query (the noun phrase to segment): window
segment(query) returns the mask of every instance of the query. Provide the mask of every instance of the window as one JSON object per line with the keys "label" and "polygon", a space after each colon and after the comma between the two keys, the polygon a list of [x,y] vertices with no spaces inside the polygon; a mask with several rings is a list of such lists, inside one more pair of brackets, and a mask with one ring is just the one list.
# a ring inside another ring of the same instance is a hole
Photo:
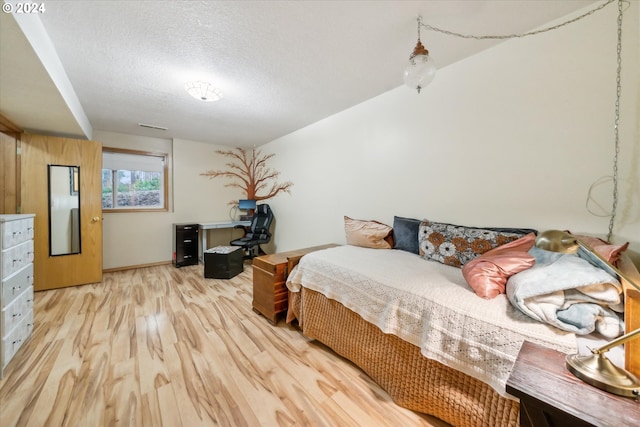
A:
{"label": "window", "polygon": [[168,175],[167,170],[167,154],[121,149],[103,148],[102,185],[102,205],[103,211],[112,212],[153,211],[168,211],[167,204]]}

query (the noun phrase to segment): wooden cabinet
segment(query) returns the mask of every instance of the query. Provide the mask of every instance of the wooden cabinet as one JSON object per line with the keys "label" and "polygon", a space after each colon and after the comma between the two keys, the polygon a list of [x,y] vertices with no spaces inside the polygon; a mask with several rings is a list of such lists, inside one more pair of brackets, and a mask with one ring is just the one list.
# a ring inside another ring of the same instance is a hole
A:
{"label": "wooden cabinet", "polygon": [[2,280],[0,290],[0,332],[1,336],[0,347],[0,378],[2,378],[6,366],[31,334],[33,327],[34,240],[34,215],[29,213],[24,215],[0,215],[0,276]]}
{"label": "wooden cabinet", "polygon": [[524,427],[555,426],[640,426],[640,405],[634,399],[617,396],[586,384],[568,371],[565,366],[565,354],[525,341],[521,349],[506,386],[507,392],[520,399],[520,425]]}
{"label": "wooden cabinet", "polygon": [[197,265],[199,261],[198,258],[198,241],[199,225],[195,223],[185,223],[183,224],[173,224],[173,265],[177,267],[192,265]]}
{"label": "wooden cabinet", "polygon": [[319,250],[337,246],[334,244],[323,245],[286,252],[279,253],[260,256],[253,259],[253,310],[263,315],[270,321],[275,324],[280,314],[286,312],[288,303],[288,291],[286,285],[286,279],[288,275],[288,265],[289,261],[296,260],[308,253]]}

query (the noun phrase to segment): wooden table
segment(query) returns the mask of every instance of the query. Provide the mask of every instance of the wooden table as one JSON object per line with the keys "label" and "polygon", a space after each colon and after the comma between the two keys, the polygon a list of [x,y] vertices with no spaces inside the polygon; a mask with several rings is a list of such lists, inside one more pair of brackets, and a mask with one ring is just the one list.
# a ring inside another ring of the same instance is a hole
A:
{"label": "wooden table", "polygon": [[569,372],[565,366],[565,354],[525,341],[521,349],[506,387],[507,392],[520,399],[520,425],[524,427],[555,426],[614,426],[618,427],[640,426],[640,402],[634,399],[622,397],[603,391],[585,383]]}
{"label": "wooden table", "polygon": [[278,318],[280,314],[286,312],[288,303],[288,291],[286,285],[286,279],[289,273],[288,262],[294,260],[296,261],[304,255],[311,252],[332,247],[339,246],[334,244],[328,244],[319,246],[311,247],[292,251],[260,256],[253,259],[253,310],[263,315],[273,324],[277,323]]}

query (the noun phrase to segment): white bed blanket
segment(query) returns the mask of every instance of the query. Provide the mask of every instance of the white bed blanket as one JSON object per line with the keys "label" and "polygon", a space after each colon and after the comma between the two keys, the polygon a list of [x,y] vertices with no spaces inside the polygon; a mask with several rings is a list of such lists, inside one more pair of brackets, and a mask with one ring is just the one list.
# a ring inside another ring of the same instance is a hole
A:
{"label": "white bed blanket", "polygon": [[423,259],[416,255],[401,250],[369,249],[347,245],[306,254],[289,276],[287,286],[291,291],[298,292],[302,286],[320,293],[339,302],[385,332],[392,334],[419,347],[423,355],[489,384],[499,393],[506,397],[505,385],[523,341],[528,340],[568,353],[577,351],[575,335],[533,320],[513,307],[504,295],[488,300],[478,297],[466,283],[460,269]]}
{"label": "white bed blanket", "polygon": [[562,329],[582,335],[590,334],[595,331],[607,338],[614,338],[624,333],[624,325],[620,317],[616,312],[624,309],[622,301],[622,287],[618,280],[601,269],[594,266],[587,261],[575,255],[567,254],[544,254],[548,252],[535,248],[530,251],[537,259],[534,267],[511,276],[506,285],[508,299],[524,313],[537,320],[548,323]]}

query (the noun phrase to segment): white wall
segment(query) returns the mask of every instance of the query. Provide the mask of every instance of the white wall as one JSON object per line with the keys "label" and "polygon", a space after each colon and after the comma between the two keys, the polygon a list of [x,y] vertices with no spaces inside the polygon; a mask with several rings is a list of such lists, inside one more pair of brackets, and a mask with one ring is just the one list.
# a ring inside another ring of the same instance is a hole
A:
{"label": "white wall", "polygon": [[[601,177],[612,173],[615,86],[616,8],[610,5],[601,12],[563,29],[539,36],[513,40],[440,70],[433,83],[419,95],[403,86],[261,147],[263,153],[277,153],[269,165],[281,172],[281,181],[293,180],[292,194],[282,194],[268,201],[276,214],[275,237],[267,252],[281,251],[330,242],[344,243],[342,215],[375,219],[391,224],[394,214],[469,225],[557,228],[603,236],[607,233],[608,219],[591,215],[584,206],[590,186]],[[210,169],[223,169],[227,159],[214,153],[216,149],[228,148],[200,142],[149,138],[95,131],[94,138],[107,146],[173,152],[173,187],[171,212],[159,213],[104,214],[104,269],[169,261],[171,257],[171,223],[225,220],[229,217],[228,201],[243,197],[238,190],[224,186],[230,181],[219,179],[210,180],[198,174]],[[620,165],[620,198],[614,241],[631,241],[637,263],[640,250],[640,65],[639,3],[632,2],[625,16]],[[592,209],[611,207],[610,183],[596,187]],[[210,232],[211,245],[225,244],[238,235],[228,230]]]}
{"label": "white wall", "polygon": [[[226,181],[220,180],[210,180],[198,175],[209,169],[223,169],[226,159],[219,155],[215,154],[215,150],[229,148],[191,141],[144,137],[101,131],[94,131],[94,139],[103,143],[104,147],[123,148],[157,152],[170,153],[170,184],[169,204],[170,208],[168,212],[103,213],[103,268],[108,269],[157,263],[170,261],[172,257],[172,224],[176,222],[204,222],[228,219],[229,207],[226,203],[230,200],[239,198],[239,192],[225,187]],[[230,237],[236,237],[243,234],[238,230],[226,230],[210,233],[210,244],[228,244]]]}
{"label": "white wall", "polygon": [[[231,201],[241,199],[245,196],[241,190],[225,186],[233,181],[224,178],[211,179],[199,175],[209,170],[224,170],[229,169],[225,166],[231,159],[216,153],[216,150],[228,150],[229,147],[193,141],[174,139],[174,186],[175,222],[206,222],[223,221],[231,219]],[[208,231],[208,246],[228,245],[231,240],[243,235],[242,230],[224,229]]]}
{"label": "white wall", "polygon": [[[563,229],[603,236],[608,232],[608,218],[593,216],[585,207],[589,187],[601,177],[612,174],[616,55],[616,6],[610,7],[575,24],[546,34],[509,41],[439,71],[433,83],[419,95],[403,86],[265,145],[263,150],[277,153],[271,165],[282,172],[281,179],[294,181],[291,196],[284,194],[270,201],[280,226],[274,240],[277,251],[330,242],[344,243],[343,215],[392,223],[394,214],[476,226],[510,226]],[[633,250],[640,251],[639,184],[639,66],[640,38],[638,30],[639,3],[632,2],[624,20],[622,112],[620,130],[620,199],[613,241],[631,241]],[[590,208],[611,207],[611,183],[596,187]]]}
{"label": "white wall", "polygon": [[[171,234],[172,212],[163,212],[103,213],[103,268],[106,269],[159,262],[171,260]],[[170,139],[144,137],[94,130],[93,139],[102,143],[104,147],[129,149],[165,153],[171,154],[172,144]],[[171,193],[169,193],[169,201],[171,209]]]}

